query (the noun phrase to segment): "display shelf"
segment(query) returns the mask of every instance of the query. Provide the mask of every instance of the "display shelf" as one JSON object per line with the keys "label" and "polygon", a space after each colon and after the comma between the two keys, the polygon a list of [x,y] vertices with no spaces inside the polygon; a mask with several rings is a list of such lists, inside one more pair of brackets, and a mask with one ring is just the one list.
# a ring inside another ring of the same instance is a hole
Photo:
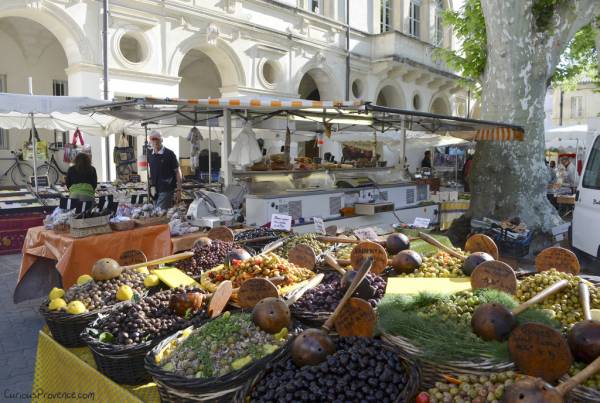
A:
{"label": "display shelf", "polygon": [[239,176],[271,175],[296,174],[307,174],[325,172],[331,173],[340,172],[353,172],[376,171],[384,171],[389,170],[394,168],[392,167],[366,167],[362,168],[323,168],[311,170],[277,170],[255,171],[234,171],[233,174]]}

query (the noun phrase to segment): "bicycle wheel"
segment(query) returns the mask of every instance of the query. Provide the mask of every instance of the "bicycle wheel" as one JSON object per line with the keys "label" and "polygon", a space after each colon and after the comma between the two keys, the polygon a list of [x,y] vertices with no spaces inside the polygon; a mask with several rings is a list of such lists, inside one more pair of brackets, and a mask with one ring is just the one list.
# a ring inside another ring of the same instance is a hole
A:
{"label": "bicycle wheel", "polygon": [[11,180],[15,186],[24,186],[28,184],[31,176],[33,176],[33,167],[28,164],[24,162],[19,162],[14,165],[11,171]]}
{"label": "bicycle wheel", "polygon": [[49,184],[51,186],[57,183],[59,177],[59,173],[57,169],[53,166],[46,163],[39,167],[38,168],[38,176],[48,176]]}

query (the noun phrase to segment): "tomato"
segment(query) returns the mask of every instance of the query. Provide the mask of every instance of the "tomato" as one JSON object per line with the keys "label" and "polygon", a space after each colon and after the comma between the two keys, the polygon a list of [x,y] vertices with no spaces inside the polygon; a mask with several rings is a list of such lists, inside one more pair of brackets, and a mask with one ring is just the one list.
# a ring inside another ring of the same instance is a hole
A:
{"label": "tomato", "polygon": [[428,403],[430,402],[430,398],[428,393],[426,392],[422,392],[418,394],[415,400],[416,403]]}
{"label": "tomato", "polygon": [[236,259],[232,259],[232,261],[231,261],[234,267],[235,265],[236,267],[240,265],[241,264],[241,260]]}

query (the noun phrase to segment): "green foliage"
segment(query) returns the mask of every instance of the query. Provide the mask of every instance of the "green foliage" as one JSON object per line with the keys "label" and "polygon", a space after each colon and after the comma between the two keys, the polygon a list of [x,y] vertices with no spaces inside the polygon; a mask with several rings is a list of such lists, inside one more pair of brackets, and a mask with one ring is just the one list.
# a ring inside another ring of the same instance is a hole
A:
{"label": "green foliage", "polygon": [[535,17],[537,31],[542,32],[548,30],[556,9],[559,4],[564,2],[567,0],[535,0],[533,4],[532,10]]}
{"label": "green foliage", "polygon": [[589,24],[578,32],[569,44],[565,52],[562,56],[553,78],[553,84],[561,87],[566,90],[572,90],[585,77],[590,78],[598,83],[598,50],[596,47],[595,38],[598,33],[593,24]]}

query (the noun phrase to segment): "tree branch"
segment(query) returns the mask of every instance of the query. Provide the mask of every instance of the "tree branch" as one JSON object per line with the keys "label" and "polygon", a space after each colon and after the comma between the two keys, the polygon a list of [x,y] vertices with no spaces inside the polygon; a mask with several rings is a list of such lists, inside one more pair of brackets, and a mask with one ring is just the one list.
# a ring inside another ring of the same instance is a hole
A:
{"label": "tree branch", "polygon": [[557,8],[555,12],[554,23],[551,28],[551,32],[555,33],[548,39],[549,52],[547,78],[552,77],[555,71],[561,56],[565,51],[570,41],[574,38],[575,34],[585,26],[592,22],[596,17],[600,16],[600,1],[596,0],[573,0],[562,2]]}

